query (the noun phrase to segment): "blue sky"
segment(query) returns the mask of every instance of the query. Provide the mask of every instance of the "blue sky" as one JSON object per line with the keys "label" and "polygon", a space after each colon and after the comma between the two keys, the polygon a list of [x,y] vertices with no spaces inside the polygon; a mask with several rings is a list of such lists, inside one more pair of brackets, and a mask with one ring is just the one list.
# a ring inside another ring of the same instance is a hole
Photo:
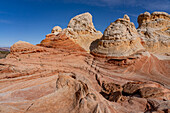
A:
{"label": "blue sky", "polygon": [[0,0],[0,47],[9,46],[20,40],[29,42],[33,44],[37,44],[44,39],[46,34],[50,33],[52,28],[57,25],[61,26],[62,28],[66,28],[71,18],[79,14],[86,12],[90,12],[92,15],[94,24],[97,30],[104,31],[110,23],[114,21],[119,18],[122,18],[124,14],[128,14],[132,22],[134,22],[135,26],[138,26],[137,22],[137,18],[140,13],[147,11],[151,13],[155,11],[164,11],[170,14],[170,0]]}

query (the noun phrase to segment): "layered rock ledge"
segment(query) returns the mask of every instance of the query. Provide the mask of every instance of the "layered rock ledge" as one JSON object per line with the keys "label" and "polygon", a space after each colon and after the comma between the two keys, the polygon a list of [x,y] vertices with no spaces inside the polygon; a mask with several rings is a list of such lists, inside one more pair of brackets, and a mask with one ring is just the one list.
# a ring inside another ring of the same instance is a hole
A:
{"label": "layered rock ledge", "polygon": [[119,57],[130,56],[138,52],[139,51],[144,50],[144,49],[140,42],[141,42],[140,38],[134,25],[130,20],[128,16],[126,15],[125,14],[124,18],[121,18],[112,23],[108,26],[104,32],[103,36],[100,40],[97,48],[93,49],[91,53],[98,56],[115,57]]}
{"label": "layered rock ledge", "polygon": [[170,53],[170,15],[168,13],[162,12],[154,12],[151,14],[148,12],[144,12],[146,13],[141,14],[138,16],[138,20],[139,26],[137,30],[138,30],[138,34],[139,33],[142,40],[142,43],[143,45],[148,51],[156,53]]}
{"label": "layered rock ledge", "polygon": [[[105,42],[115,42],[112,48],[105,43],[100,48],[107,48],[112,51],[101,54],[97,53],[97,55],[104,56],[110,55],[111,58],[106,62],[106,58],[97,57],[86,52],[79,43],[75,42],[73,37],[69,37],[64,30],[62,30],[58,27],[53,28],[52,33],[50,33],[42,43],[37,46],[26,42],[20,41],[14,44],[11,48],[10,54],[4,59],[0,59],[0,112],[5,113],[137,113],[150,113],[154,112],[163,113],[168,113],[170,109],[170,60],[161,60],[147,52],[138,52],[144,50],[140,43],[140,39],[133,24],[131,25],[129,17],[126,14],[123,19],[119,19],[110,26],[102,39]],[[135,59],[138,55],[143,56]],[[98,50],[98,47],[93,50]],[[123,63],[127,66],[122,66]],[[123,35],[126,38],[122,38]],[[128,51],[125,51],[126,47]]]}

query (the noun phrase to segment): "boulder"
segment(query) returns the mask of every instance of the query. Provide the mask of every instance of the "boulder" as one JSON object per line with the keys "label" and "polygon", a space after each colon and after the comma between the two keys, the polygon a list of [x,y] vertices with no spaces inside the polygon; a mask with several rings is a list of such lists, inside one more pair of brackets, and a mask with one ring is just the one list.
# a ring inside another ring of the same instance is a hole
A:
{"label": "boulder", "polygon": [[126,95],[132,96],[135,95],[142,98],[153,98],[162,97],[164,96],[164,92],[163,89],[162,89],[158,87],[153,84],[142,82],[129,82],[123,85],[123,94]]}
{"label": "boulder", "polygon": [[149,12],[145,12],[145,13],[139,15],[138,17],[138,21],[139,25],[138,29],[137,29],[142,41],[143,46],[149,51],[151,52],[158,53],[169,53],[170,51],[170,15],[168,13],[162,12],[153,12],[151,15]]}
{"label": "boulder", "polygon": [[163,100],[151,99],[147,99],[148,105],[147,104],[148,108],[146,112],[155,112],[153,111],[158,112],[159,112],[162,113],[160,112],[165,113],[169,113],[170,109],[170,102],[168,99],[167,101]]}
{"label": "boulder", "polygon": [[137,93],[137,92],[141,87],[143,83],[139,82],[129,82],[123,85],[123,92],[126,94],[131,95],[135,93]]}
{"label": "boulder", "polygon": [[142,98],[147,98],[151,97],[154,98],[152,97],[162,96],[163,94],[161,89],[160,88],[152,87],[145,87],[139,90],[139,91]]}
{"label": "boulder", "polygon": [[121,18],[112,23],[108,26],[104,32],[103,36],[100,40],[97,47],[96,48],[92,50],[92,54],[100,56],[112,57],[116,57],[129,56],[134,54],[144,49],[140,42],[142,42],[141,41],[138,34],[136,29],[133,23],[132,23],[127,15],[125,15],[124,18]]}
{"label": "boulder", "polygon": [[102,84],[102,88],[103,88],[101,92],[101,93],[107,100],[115,102],[121,101],[120,100],[122,96],[122,87],[120,85],[113,83],[109,83],[103,82]]}

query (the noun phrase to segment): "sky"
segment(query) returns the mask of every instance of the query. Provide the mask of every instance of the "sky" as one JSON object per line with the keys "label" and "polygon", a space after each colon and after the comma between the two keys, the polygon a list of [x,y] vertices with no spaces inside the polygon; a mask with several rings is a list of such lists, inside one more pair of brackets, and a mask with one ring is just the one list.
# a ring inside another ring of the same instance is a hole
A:
{"label": "sky", "polygon": [[138,15],[147,11],[151,13],[155,11],[162,11],[166,12],[170,14],[170,0],[0,0],[0,47],[8,47],[12,45],[19,40],[28,42],[34,44],[38,44],[44,39],[46,34],[50,33],[52,28],[55,26],[59,26],[63,28],[66,28],[71,18],[79,14],[87,12],[91,13],[93,17],[93,22],[96,29],[102,32],[113,22],[119,18],[122,18],[126,13],[130,18],[137,28],[138,26],[137,19]]}

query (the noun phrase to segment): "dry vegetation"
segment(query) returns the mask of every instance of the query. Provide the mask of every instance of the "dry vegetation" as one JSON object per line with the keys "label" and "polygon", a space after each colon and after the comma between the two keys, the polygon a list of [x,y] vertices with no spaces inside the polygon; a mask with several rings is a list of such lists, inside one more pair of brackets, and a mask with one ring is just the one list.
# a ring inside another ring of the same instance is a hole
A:
{"label": "dry vegetation", "polygon": [[4,58],[11,52],[8,51],[0,51],[0,59]]}

